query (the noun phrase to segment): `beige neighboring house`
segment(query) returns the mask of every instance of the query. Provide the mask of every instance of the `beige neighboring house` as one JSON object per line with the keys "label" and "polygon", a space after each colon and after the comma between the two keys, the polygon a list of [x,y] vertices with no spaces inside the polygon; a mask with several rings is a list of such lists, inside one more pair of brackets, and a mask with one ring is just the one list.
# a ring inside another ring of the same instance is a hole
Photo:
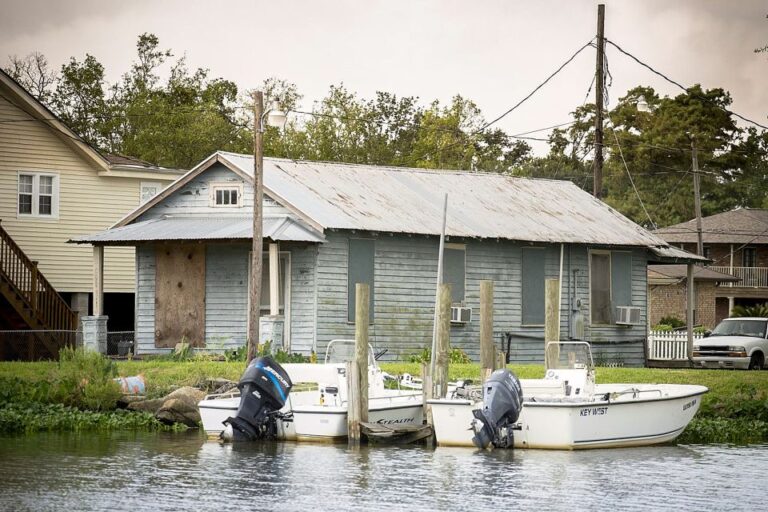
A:
{"label": "beige neighboring house", "polygon": [[[72,238],[107,228],[159,192],[183,173],[179,170],[160,168],[139,160],[115,155],[103,155],[85,142],[7,74],[0,70],[0,329],[54,328],[68,324],[55,317],[66,316],[66,312],[50,311],[47,318],[34,318],[32,312],[55,299],[52,288],[80,315],[87,315],[92,290],[94,253],[91,247],[66,243]],[[132,330],[135,286],[135,256],[133,247],[110,247],[105,252],[104,313],[111,316],[110,329]]]}

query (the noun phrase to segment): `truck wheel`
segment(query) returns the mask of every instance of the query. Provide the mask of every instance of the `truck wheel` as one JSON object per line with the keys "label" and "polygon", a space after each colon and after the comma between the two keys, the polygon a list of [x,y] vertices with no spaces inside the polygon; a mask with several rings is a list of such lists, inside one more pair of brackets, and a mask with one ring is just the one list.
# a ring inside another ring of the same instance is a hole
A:
{"label": "truck wheel", "polygon": [[762,370],[764,363],[764,357],[762,353],[756,351],[751,357],[748,369],[753,370]]}

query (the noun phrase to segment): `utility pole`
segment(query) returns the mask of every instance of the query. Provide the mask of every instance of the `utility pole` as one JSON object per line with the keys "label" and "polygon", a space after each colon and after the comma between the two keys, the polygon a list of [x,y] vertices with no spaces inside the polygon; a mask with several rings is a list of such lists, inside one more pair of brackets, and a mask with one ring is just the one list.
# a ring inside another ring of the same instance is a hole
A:
{"label": "utility pole", "polygon": [[697,233],[697,253],[700,257],[704,255],[703,246],[702,221],[700,187],[700,176],[698,167],[697,150],[695,143],[695,139],[692,139],[691,145],[692,147],[692,165],[694,184],[695,205],[695,209]]}
{"label": "utility pole", "polygon": [[262,119],[264,110],[263,99],[263,92],[257,91],[253,94],[254,104],[254,175],[253,186],[254,190],[253,207],[253,237],[250,274],[248,332],[246,366],[254,359],[259,349],[259,324],[261,296],[262,261],[263,239],[262,212],[263,204],[263,130]]}
{"label": "utility pole", "polygon": [[593,195],[598,199],[602,197],[603,146],[603,116],[604,62],[604,27],[605,5],[600,3],[598,7],[597,30],[597,49],[595,102],[596,109],[595,122],[595,146],[594,169],[594,178]]}

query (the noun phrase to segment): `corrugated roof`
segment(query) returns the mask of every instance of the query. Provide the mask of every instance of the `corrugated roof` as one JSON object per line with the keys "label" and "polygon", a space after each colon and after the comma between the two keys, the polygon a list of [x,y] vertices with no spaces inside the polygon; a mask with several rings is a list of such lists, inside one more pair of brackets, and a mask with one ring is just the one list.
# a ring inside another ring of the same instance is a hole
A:
{"label": "corrugated roof", "polygon": [[[768,209],[761,209],[741,208],[717,214],[702,218],[703,243],[768,244]],[[658,229],[653,233],[672,243],[697,243],[697,234],[696,219]]]}
{"label": "corrugated roof", "polygon": [[[448,192],[447,235],[459,237],[495,238],[539,242],[668,247],[667,243],[568,181],[519,178],[497,174],[431,170],[265,158],[264,186],[281,199],[294,206],[325,228],[437,235],[441,231],[443,195]],[[253,156],[219,151],[219,156],[242,171],[253,176]]]}
{"label": "corrugated roof", "polygon": [[[649,265],[648,270],[648,278],[656,280],[676,280],[687,279],[687,265]],[[694,266],[694,281],[734,282],[740,281],[741,279],[732,275],[716,271],[706,267]]]}
{"label": "corrugated roof", "polygon": [[[97,233],[72,239],[71,242],[114,245],[158,241],[226,240],[252,240],[252,217],[203,218],[199,217],[162,217],[107,230]],[[287,216],[270,216],[263,219],[263,237],[276,241],[322,242],[325,240],[322,234],[318,233]]]}

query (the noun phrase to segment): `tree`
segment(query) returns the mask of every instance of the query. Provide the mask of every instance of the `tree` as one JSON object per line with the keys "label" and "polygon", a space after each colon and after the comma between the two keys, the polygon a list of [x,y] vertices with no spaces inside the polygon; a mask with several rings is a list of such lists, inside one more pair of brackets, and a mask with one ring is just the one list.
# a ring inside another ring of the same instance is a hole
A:
{"label": "tree", "polygon": [[56,73],[49,68],[49,64],[46,57],[41,53],[37,52],[33,52],[22,58],[15,56],[9,56],[9,65],[4,68],[7,73],[23,87],[44,104],[48,103],[57,79]]}

